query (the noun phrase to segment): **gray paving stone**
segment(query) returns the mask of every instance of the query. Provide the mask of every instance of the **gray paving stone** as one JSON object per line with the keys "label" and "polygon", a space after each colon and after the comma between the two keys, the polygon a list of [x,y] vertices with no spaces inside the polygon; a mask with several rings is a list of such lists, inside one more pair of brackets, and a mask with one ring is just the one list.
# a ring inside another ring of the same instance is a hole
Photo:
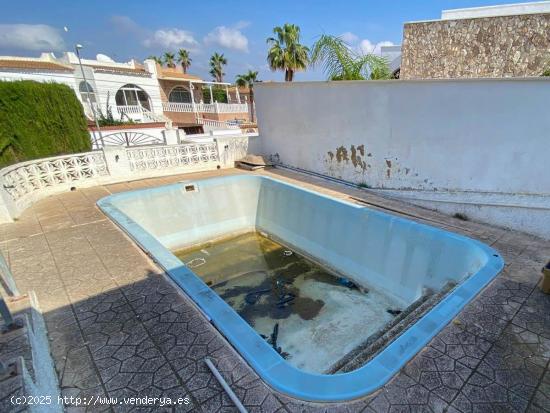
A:
{"label": "gray paving stone", "polygon": [[[235,407],[203,362],[206,355],[210,358],[250,412],[498,412],[549,411],[550,375],[550,298],[535,288],[541,266],[550,248],[550,243],[522,234],[473,222],[462,222],[438,213],[311,178],[275,170],[272,174],[307,186],[322,184],[324,192],[344,198],[350,195],[367,197],[382,205],[402,210],[429,224],[440,221],[442,227],[476,238],[498,249],[506,261],[505,270],[389,382],[381,390],[361,399],[343,403],[309,403],[280,394],[266,385],[184,295],[167,280],[162,273],[115,225],[100,214],[92,203],[110,190],[128,190],[135,183],[93,188],[47,199],[36,204],[20,222],[0,227],[3,251],[8,255],[18,284],[35,290],[43,307],[56,369],[65,395],[116,397],[153,396],[190,397],[192,403],[175,407],[116,405],[83,409],[93,411],[163,411],[234,412]],[[152,180],[139,182],[140,187],[159,183]],[[0,399],[0,411],[10,411],[2,409],[5,398]],[[83,411],[67,405],[67,411]],[[88,222],[99,217],[100,222]]]}

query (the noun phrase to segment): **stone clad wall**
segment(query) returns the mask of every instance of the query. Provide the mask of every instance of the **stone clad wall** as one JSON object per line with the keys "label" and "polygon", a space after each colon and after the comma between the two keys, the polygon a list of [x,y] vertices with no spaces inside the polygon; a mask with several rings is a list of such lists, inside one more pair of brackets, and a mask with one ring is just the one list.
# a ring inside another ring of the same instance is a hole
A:
{"label": "stone clad wall", "polygon": [[423,22],[405,24],[402,52],[401,79],[443,78],[508,77],[540,76],[544,68],[550,62],[550,14],[522,15]]}

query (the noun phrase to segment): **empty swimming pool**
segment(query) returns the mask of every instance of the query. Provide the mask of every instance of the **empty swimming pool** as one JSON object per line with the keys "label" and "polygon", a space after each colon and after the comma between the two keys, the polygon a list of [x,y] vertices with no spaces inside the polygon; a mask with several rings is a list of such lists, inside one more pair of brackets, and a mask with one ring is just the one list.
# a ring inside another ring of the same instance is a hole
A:
{"label": "empty swimming pool", "polygon": [[446,324],[501,270],[503,262],[496,252],[483,244],[459,235],[333,198],[264,176],[239,175],[176,184],[112,195],[99,201],[98,205],[165,269],[168,274],[194,301],[265,381],[277,390],[302,399],[317,401],[336,401],[356,398],[374,391],[386,382]]}

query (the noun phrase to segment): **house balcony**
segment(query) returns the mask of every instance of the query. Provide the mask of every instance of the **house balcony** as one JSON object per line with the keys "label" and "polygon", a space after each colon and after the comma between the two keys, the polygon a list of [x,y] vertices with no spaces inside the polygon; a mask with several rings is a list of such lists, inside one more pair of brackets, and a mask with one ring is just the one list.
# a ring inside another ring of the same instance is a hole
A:
{"label": "house balcony", "polygon": [[163,102],[163,108],[164,112],[173,112],[196,113],[228,114],[239,113],[243,113],[247,114],[249,110],[248,103],[221,103],[217,102],[211,103],[190,103],[168,102]]}

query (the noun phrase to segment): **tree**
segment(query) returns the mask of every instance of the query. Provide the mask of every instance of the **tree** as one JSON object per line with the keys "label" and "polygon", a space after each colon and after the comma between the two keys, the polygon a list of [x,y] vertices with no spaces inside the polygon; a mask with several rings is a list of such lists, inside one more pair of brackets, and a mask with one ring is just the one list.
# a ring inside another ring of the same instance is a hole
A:
{"label": "tree", "polygon": [[223,54],[219,54],[215,52],[210,59],[210,67],[211,69],[209,73],[213,76],[214,81],[219,82],[223,82],[223,77],[225,74],[223,71],[223,66],[227,65],[227,60]]}
{"label": "tree", "polygon": [[179,49],[178,54],[178,61],[181,65],[183,70],[183,73],[187,73],[187,71],[191,64],[192,60],[189,55],[188,51],[184,49]]}
{"label": "tree", "polygon": [[169,52],[165,52],[163,56],[164,63],[165,63],[167,67],[171,68],[175,68],[176,67],[175,62],[175,56],[173,53]]}
{"label": "tree", "polygon": [[162,65],[163,63],[162,59],[160,57],[152,55],[151,55],[146,59],[153,60],[157,63],[157,64]]}
{"label": "tree", "polygon": [[294,73],[306,69],[309,61],[308,55],[309,49],[300,43],[300,29],[297,25],[285,23],[282,27],[277,26],[273,29],[273,33],[277,36],[268,38],[267,42],[270,47],[268,51],[267,61],[272,71],[281,70],[285,72],[285,81],[293,81]]}
{"label": "tree", "polygon": [[236,78],[236,87],[247,87],[249,90],[250,102],[251,118],[251,122],[255,121],[254,95],[253,88],[254,82],[258,81],[257,77],[259,72],[250,70],[246,74],[238,75]]}
{"label": "tree", "polygon": [[352,47],[339,37],[328,35],[321,35],[312,48],[310,61],[312,66],[321,65],[325,74],[329,80],[355,80],[378,79],[387,79],[392,78],[387,60],[381,56],[377,56],[371,53],[366,54],[355,52]]}

